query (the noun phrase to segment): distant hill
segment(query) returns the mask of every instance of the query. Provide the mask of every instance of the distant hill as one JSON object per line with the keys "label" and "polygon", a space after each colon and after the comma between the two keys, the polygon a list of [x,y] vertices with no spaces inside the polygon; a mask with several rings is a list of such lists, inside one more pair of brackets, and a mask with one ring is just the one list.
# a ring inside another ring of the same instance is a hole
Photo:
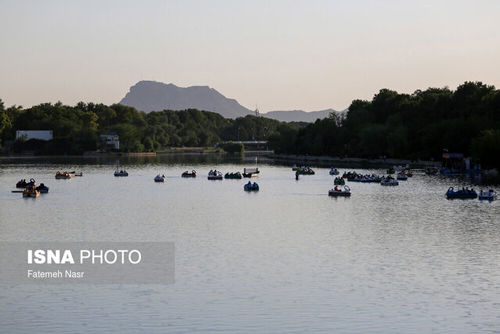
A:
{"label": "distant hill", "polygon": [[126,95],[119,103],[123,105],[131,106],[141,111],[147,112],[154,111],[158,111],[166,109],[171,110],[183,110],[191,108],[209,111],[216,112],[227,118],[235,118],[244,116],[249,114],[253,114],[253,112],[239,104],[236,100],[227,98],[214,89],[207,86],[194,86],[183,88],[175,85],[152,81],[141,81],[130,88],[130,90]]}
{"label": "distant hill", "polygon": [[307,122],[311,123],[317,121],[315,120],[320,119],[327,118],[332,112],[337,113],[339,112],[330,108],[325,110],[309,112],[306,112],[302,110],[280,111],[273,111],[261,114],[262,116],[273,119],[281,121],[290,122],[294,121],[297,122]]}
{"label": "distant hill", "polygon": [[[119,103],[123,105],[134,107],[138,110],[146,112],[166,110],[183,110],[192,108],[202,110],[215,112],[227,118],[233,119],[251,114],[254,115],[253,111],[242,106],[234,99],[227,98],[216,90],[207,86],[201,86],[179,87],[173,84],[169,84],[153,81],[140,81],[132,86],[127,94]],[[261,116],[281,121],[290,122],[314,122],[318,119],[322,119],[328,117],[331,112],[337,112],[332,109],[320,110],[322,111],[306,112],[301,110],[283,111],[273,111],[266,113],[262,113]]]}

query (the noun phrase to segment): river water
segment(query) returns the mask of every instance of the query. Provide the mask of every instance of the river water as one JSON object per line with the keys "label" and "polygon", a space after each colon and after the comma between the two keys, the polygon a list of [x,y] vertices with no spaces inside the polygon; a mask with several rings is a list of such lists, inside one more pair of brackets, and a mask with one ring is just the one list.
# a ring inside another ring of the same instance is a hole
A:
{"label": "river water", "polygon": [[[0,333],[375,333],[479,333],[500,332],[500,201],[446,200],[444,194],[449,186],[463,186],[462,180],[417,174],[397,187],[383,187],[377,184],[350,183],[352,198],[331,198],[326,195],[334,183],[326,168],[316,168],[315,176],[303,176],[297,181],[290,167],[259,162],[259,193],[244,193],[243,186],[248,180],[207,181],[207,171],[215,167],[225,173],[255,166],[253,158],[243,161],[206,156],[170,157],[122,160],[121,164],[131,175],[125,178],[113,178],[114,161],[81,159],[2,160],[0,167],[0,237],[2,241],[171,241],[175,243],[175,285],[2,285],[0,292]],[[51,191],[37,199],[24,199],[10,192],[19,179],[32,177],[49,186]],[[66,180],[54,180],[56,170],[81,170],[85,176]],[[194,169],[198,171],[197,179],[182,179],[180,173]],[[155,184],[152,178],[159,173],[167,175],[166,184]],[[382,170],[357,170],[358,172],[384,174]]]}

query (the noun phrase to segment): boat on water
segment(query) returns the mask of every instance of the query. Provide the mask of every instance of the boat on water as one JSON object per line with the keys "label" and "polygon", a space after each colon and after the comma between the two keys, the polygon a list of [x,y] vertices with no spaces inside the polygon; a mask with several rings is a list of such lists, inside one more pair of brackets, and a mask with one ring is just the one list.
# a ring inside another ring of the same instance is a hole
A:
{"label": "boat on water", "polygon": [[36,198],[40,196],[40,191],[36,189],[36,187],[35,185],[31,185],[27,187],[26,188],[22,194],[23,198]]}
{"label": "boat on water", "polygon": [[114,173],[114,176],[117,177],[127,177],[129,175],[127,171],[123,169],[119,169],[119,162],[117,159],[116,165],[116,169]]}
{"label": "boat on water", "polygon": [[364,176],[360,174],[361,175],[358,175],[354,177],[348,178],[348,181],[353,182],[362,182],[362,181],[364,177]]}
{"label": "boat on water", "polygon": [[250,181],[244,185],[244,190],[247,191],[259,191],[259,185],[255,182],[253,183]]}
{"label": "boat on water", "polygon": [[330,190],[329,190],[328,194],[329,196],[338,197],[349,197],[351,196],[351,192],[349,187],[345,185],[343,190],[341,189],[337,186],[334,186],[336,187]]}
{"label": "boat on water", "polygon": [[[23,179],[16,183],[16,188],[20,188],[24,189],[34,187],[32,186],[36,186],[36,183],[34,179],[32,178],[31,178],[28,183],[25,179]],[[22,192],[20,191],[12,191],[15,192]]]}
{"label": "boat on water", "polygon": [[335,168],[331,167],[330,171],[329,172],[330,175],[339,175],[339,171]]}
{"label": "boat on water", "polygon": [[49,191],[49,187],[45,186],[44,183],[41,183],[40,185],[35,188],[35,189],[41,193],[48,193]]}
{"label": "boat on water", "polygon": [[260,172],[258,168],[244,168],[243,177],[257,177]]}
{"label": "boat on water", "polygon": [[409,178],[408,177],[405,173],[404,171],[400,171],[397,175],[397,180],[404,181],[405,181]]}
{"label": "boat on water", "polygon": [[166,179],[165,175],[161,175],[159,173],[156,177],[155,175],[154,182],[165,182],[166,180]]}
{"label": "boat on water", "polygon": [[472,189],[464,188],[460,189],[462,190],[454,191],[454,187],[450,187],[447,191],[445,196],[449,199],[474,199],[478,197],[478,196],[477,192]]}
{"label": "boat on water", "polygon": [[380,184],[383,186],[398,186],[399,184],[399,182],[392,177],[390,176],[386,176],[388,177],[382,177]]}
{"label": "boat on water", "polygon": [[373,175],[364,175],[358,174],[358,175],[354,177],[348,178],[348,181],[354,182],[369,183],[378,183],[381,181],[381,177],[377,175],[371,174]]}
{"label": "boat on water", "polygon": [[242,174],[239,172],[234,172],[236,173],[230,172],[232,173],[226,173],[224,176],[225,179],[242,179]]}
{"label": "boat on water", "polygon": [[24,188],[22,189],[26,188],[27,184],[28,186],[28,182],[24,179],[21,180],[16,183],[16,188]]}
{"label": "boat on water", "polygon": [[188,171],[183,172],[181,176],[186,178],[190,177],[194,177],[192,178],[196,177],[196,171],[194,170],[192,170],[190,174]]}
{"label": "boat on water", "polygon": [[362,180],[360,181],[363,183],[378,183],[380,182],[382,178],[380,176],[373,174],[371,175],[367,175],[363,176]]}
{"label": "boat on water", "polygon": [[439,171],[440,170],[436,167],[426,167],[424,171],[426,175],[436,175]]}
{"label": "boat on water", "polygon": [[349,181],[359,176],[361,176],[361,174],[356,173],[358,172],[352,171],[348,171],[350,172],[344,172],[343,176],[341,177],[348,180],[349,180]]}
{"label": "boat on water", "polygon": [[300,175],[313,175],[315,174],[314,170],[309,167],[301,166],[303,167],[297,168],[296,172]]}
{"label": "boat on water", "polygon": [[55,175],[55,179],[70,179],[74,176],[73,175],[67,172],[62,172],[58,171]]}
{"label": "boat on water", "polygon": [[223,176],[221,172],[216,170],[210,170],[208,174],[208,180],[223,180]]}
{"label": "boat on water", "polygon": [[83,175],[83,173],[81,172],[77,173],[76,171],[70,171],[72,172],[67,172],[71,175],[73,176],[71,177],[82,177]]}
{"label": "boat on water", "polygon": [[116,177],[125,177],[129,175],[127,171],[125,170],[117,170],[119,169],[115,170],[114,175]]}
{"label": "boat on water", "polygon": [[485,200],[492,201],[496,199],[497,197],[497,196],[496,192],[492,189],[485,191],[481,190],[478,196],[479,200]]}
{"label": "boat on water", "polygon": [[334,180],[334,185],[345,185],[345,181],[344,179],[340,177],[336,177]]}

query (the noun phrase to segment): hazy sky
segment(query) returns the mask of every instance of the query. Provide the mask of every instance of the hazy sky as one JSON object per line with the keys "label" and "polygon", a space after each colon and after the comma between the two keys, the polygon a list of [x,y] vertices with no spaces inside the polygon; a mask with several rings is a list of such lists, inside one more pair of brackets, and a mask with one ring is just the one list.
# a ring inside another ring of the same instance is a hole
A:
{"label": "hazy sky", "polygon": [[253,110],[257,104],[261,111],[299,109],[310,111],[328,108],[345,109],[354,98],[370,99],[382,87],[410,93],[417,89],[448,86],[453,88],[467,80],[480,81],[500,87],[500,0],[401,1],[376,0],[310,1],[188,1],[123,1],[102,0],[96,1],[45,1],[0,0],[0,97],[8,106],[15,104],[26,106],[40,103],[61,101],[72,105],[79,101],[111,103],[117,102],[127,93],[130,86],[141,80],[154,80],[183,86],[207,85]]}

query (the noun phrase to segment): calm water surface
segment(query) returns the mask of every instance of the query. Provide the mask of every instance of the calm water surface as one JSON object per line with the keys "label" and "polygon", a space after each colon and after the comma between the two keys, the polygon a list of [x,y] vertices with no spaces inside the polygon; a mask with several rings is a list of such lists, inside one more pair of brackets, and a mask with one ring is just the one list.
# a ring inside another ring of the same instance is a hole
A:
{"label": "calm water surface", "polygon": [[[258,163],[262,173],[256,180],[262,189],[257,193],[243,192],[244,180],[207,181],[206,173],[215,167],[225,173],[253,166],[253,162],[226,161],[220,158],[168,158],[121,161],[131,176],[124,178],[113,178],[114,161],[71,159],[48,161],[4,161],[0,166],[0,239],[4,241],[174,241],[176,249],[176,283],[172,285],[60,285],[0,286],[0,333],[250,333],[480,333],[500,331],[500,202],[446,200],[443,196],[449,185],[462,186],[460,181],[418,174],[396,187],[383,187],[377,184],[351,183],[352,197],[335,199],[326,196],[334,181],[327,169],[317,168],[315,176],[302,176],[298,182],[289,167]],[[18,179],[30,177],[49,186],[51,192],[36,199],[22,199],[20,194],[10,193]],[[82,170],[84,177],[67,180],[54,180],[56,170]],[[180,173],[196,168],[199,175],[196,179],[182,179]],[[152,178],[159,173],[167,175],[167,183],[155,184]],[[357,170],[361,172],[383,174],[381,170]]]}

